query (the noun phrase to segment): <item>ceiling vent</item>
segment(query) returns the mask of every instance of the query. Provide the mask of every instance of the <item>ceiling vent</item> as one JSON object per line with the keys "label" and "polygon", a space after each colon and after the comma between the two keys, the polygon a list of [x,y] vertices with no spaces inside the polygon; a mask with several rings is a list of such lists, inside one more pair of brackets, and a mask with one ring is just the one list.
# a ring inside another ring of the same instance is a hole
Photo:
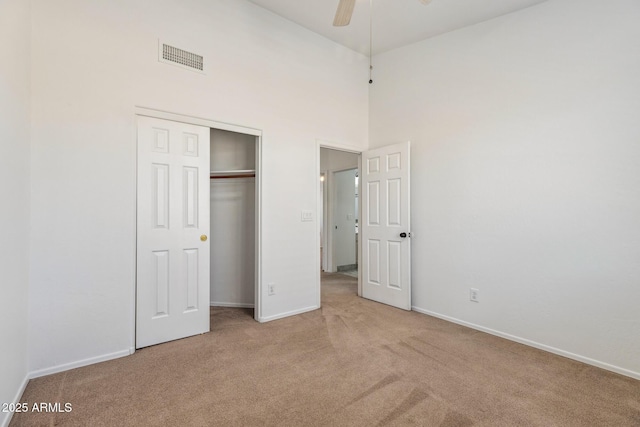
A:
{"label": "ceiling vent", "polygon": [[159,61],[179,66],[194,71],[204,73],[204,61],[203,56],[191,52],[160,42],[159,45]]}

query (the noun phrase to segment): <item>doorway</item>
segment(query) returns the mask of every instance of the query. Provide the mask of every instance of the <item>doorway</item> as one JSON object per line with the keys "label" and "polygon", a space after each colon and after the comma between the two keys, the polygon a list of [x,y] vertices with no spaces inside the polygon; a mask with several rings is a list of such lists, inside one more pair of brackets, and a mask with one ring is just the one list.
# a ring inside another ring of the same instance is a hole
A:
{"label": "doorway", "polygon": [[344,163],[344,152],[354,154],[358,161],[358,204],[357,210],[358,228],[357,256],[358,274],[358,296],[407,310],[411,310],[411,275],[410,180],[410,141],[362,151],[351,151],[335,147],[318,145],[319,159],[318,175],[326,180],[318,193],[320,210],[324,213],[320,230],[319,246],[323,252],[322,268],[318,268],[318,300],[321,307],[322,290],[322,278],[326,274],[338,274],[335,260],[334,233],[336,229],[333,207],[328,206],[334,198],[334,178],[338,172],[352,170],[353,166]]}
{"label": "doorway", "polygon": [[333,172],[333,194],[328,194],[331,198],[330,207],[333,211],[332,222],[330,230],[333,234],[333,265],[336,271],[357,278],[358,274],[357,250],[358,234],[358,169],[349,169],[341,171]]}
{"label": "doorway", "polygon": [[[136,349],[209,331],[210,306],[255,307],[254,319],[260,321],[261,317],[261,179],[261,132],[257,130],[137,107],[138,128],[137,227],[136,320],[133,331]],[[242,231],[233,236],[221,236],[221,231],[228,232]],[[234,251],[229,250],[229,241],[235,242]],[[211,267],[225,265],[225,269]],[[220,224],[225,217],[228,222]]]}
{"label": "doorway", "polygon": [[210,222],[211,232],[210,269],[211,273],[210,284],[210,307],[222,307],[255,308],[255,220],[256,208],[255,204],[256,148],[256,136],[217,129],[210,129]]}
{"label": "doorway", "polygon": [[346,274],[358,278],[359,252],[358,231],[360,204],[358,192],[360,153],[320,146],[319,150],[320,156],[320,184],[319,202],[321,266],[321,272]]}

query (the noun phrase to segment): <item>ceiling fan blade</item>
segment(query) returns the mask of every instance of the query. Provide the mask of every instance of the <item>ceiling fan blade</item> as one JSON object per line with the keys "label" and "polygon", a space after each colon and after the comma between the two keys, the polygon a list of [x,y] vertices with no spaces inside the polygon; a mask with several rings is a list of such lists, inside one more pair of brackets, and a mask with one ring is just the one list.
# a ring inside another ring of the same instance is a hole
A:
{"label": "ceiling fan blade", "polygon": [[338,6],[334,20],[333,25],[336,26],[345,26],[349,24],[352,16],[355,4],[355,0],[340,0]]}

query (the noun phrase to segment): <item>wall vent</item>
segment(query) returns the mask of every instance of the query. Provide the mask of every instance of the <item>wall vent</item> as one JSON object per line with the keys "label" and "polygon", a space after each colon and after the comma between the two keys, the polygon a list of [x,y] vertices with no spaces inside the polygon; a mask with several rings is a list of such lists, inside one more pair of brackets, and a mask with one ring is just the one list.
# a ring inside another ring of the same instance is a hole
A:
{"label": "wall vent", "polygon": [[204,72],[204,60],[203,56],[191,52],[160,42],[159,59],[162,62],[168,63],[199,72]]}

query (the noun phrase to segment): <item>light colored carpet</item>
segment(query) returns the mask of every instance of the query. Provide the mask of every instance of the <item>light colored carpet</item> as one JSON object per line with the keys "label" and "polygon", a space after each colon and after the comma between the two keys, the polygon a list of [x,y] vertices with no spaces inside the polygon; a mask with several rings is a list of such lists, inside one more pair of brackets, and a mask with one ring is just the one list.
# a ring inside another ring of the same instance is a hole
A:
{"label": "light colored carpet", "polygon": [[264,324],[256,323],[247,309],[216,308],[212,312],[212,333],[142,349],[131,356],[32,380],[25,391],[22,402],[69,402],[74,406],[71,413],[40,414],[36,413],[16,414],[10,426],[62,425],[67,426],[235,426],[373,426],[378,425],[469,426],[640,426],[640,382],[632,379],[424,315],[393,308],[356,297],[356,280],[341,274],[326,274],[323,278],[321,310]]}

